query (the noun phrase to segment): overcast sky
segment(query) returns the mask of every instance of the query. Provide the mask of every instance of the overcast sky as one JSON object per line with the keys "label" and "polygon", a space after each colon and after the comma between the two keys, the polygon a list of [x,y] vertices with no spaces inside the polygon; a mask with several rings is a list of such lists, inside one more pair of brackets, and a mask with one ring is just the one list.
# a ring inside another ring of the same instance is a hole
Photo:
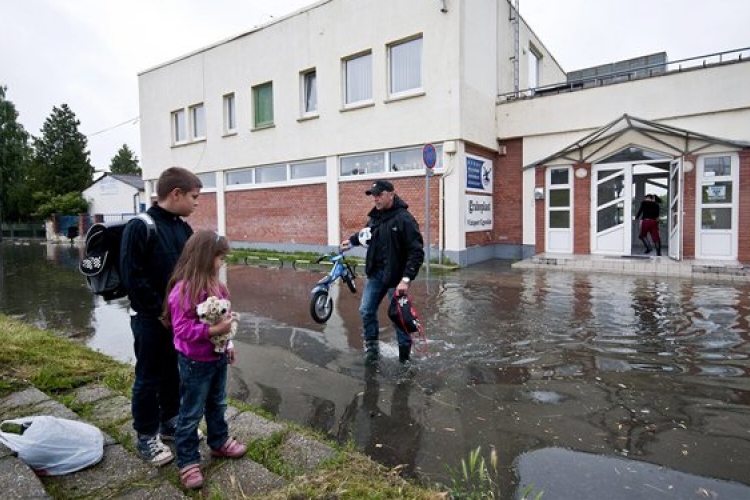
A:
{"label": "overcast sky", "polygon": [[[92,163],[98,169],[105,169],[124,142],[140,157],[137,74],[146,69],[234,35],[315,2],[306,0],[0,0],[2,19],[0,34],[0,84],[8,87],[6,97],[15,104],[21,122],[29,133],[38,136],[45,119],[49,117],[53,106],[69,105],[81,123],[79,130],[87,136]],[[673,60],[750,46],[750,0],[519,0],[519,11],[565,71],[663,51]],[[403,0],[434,3],[437,9],[440,0]],[[456,0],[446,0],[449,8]]]}

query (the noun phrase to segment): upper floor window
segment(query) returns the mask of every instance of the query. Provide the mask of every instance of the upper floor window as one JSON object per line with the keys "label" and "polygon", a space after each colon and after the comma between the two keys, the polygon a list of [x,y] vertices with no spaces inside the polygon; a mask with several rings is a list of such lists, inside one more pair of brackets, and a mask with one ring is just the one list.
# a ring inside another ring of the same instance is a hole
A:
{"label": "upper floor window", "polygon": [[173,143],[179,143],[187,141],[187,132],[185,116],[185,109],[181,109],[172,112],[172,123]]}
{"label": "upper floor window", "polygon": [[368,53],[352,57],[344,60],[345,100],[345,104],[349,105],[366,102],[372,100],[372,53]]}
{"label": "upper floor window", "polygon": [[415,91],[422,89],[422,37],[391,45],[388,52],[389,56],[390,88],[390,95],[396,95]]}
{"label": "upper floor window", "polygon": [[318,113],[317,90],[317,83],[316,72],[314,69],[301,73],[302,97],[302,112],[303,116],[314,115]]}
{"label": "upper floor window", "polygon": [[190,113],[191,127],[192,139],[203,139],[206,135],[205,110],[203,103],[189,107]]}
{"label": "upper floor window", "polygon": [[254,119],[254,128],[260,128],[273,126],[274,122],[273,95],[273,86],[271,81],[263,84],[253,87],[252,91],[253,97]]}
{"label": "upper floor window", "polygon": [[539,86],[540,70],[542,55],[533,45],[529,45],[528,54],[528,88],[533,89],[537,88]]}
{"label": "upper floor window", "polygon": [[235,132],[237,126],[236,122],[235,93],[224,95],[223,102],[224,124],[224,133],[226,134]]}

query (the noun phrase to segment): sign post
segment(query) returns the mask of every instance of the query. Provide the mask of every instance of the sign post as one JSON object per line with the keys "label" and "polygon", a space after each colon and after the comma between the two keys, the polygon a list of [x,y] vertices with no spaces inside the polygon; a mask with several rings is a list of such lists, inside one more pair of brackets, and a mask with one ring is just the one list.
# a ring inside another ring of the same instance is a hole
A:
{"label": "sign post", "polygon": [[426,252],[426,275],[429,280],[430,261],[431,259],[430,220],[430,178],[433,174],[433,169],[436,163],[437,158],[436,153],[436,149],[433,144],[429,143],[423,147],[423,161],[425,165],[425,220]]}

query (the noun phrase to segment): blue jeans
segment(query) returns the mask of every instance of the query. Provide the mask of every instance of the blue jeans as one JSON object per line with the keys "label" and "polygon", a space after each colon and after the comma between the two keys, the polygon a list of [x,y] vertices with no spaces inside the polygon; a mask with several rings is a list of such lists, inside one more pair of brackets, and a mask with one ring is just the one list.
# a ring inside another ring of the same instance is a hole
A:
{"label": "blue jeans", "polygon": [[[395,287],[389,288],[383,281],[383,269],[376,271],[367,277],[366,283],[362,294],[362,298],[359,310],[363,324],[363,336],[366,347],[378,341],[379,332],[378,309],[383,299],[387,297],[389,305],[395,291]],[[403,330],[395,322],[393,324],[397,334],[398,346],[411,346],[412,342],[410,335]]]}
{"label": "blue jeans", "polygon": [[132,405],[133,427],[139,435],[154,436],[160,431],[160,424],[165,424],[178,414],[180,401],[179,388],[179,377],[176,353],[173,342],[172,332],[164,327],[158,318],[138,314],[131,317],[131,328],[134,337],[135,369],[135,379],[132,392]]}
{"label": "blue jeans", "polygon": [[180,379],[181,402],[175,436],[175,443],[177,458],[177,465],[180,469],[187,466],[200,463],[199,440],[197,432],[198,426],[205,413],[207,429],[207,444],[212,450],[220,449],[229,438],[228,425],[225,419],[226,401],[226,389],[228,366],[228,357],[224,353],[219,360],[207,362],[193,360],[178,352],[178,360]]}

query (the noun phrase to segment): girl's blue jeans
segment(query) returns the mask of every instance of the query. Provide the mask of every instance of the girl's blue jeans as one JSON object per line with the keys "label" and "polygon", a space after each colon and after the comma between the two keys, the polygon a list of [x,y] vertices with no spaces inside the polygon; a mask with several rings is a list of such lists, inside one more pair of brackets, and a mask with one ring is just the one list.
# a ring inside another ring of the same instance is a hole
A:
{"label": "girl's blue jeans", "polygon": [[181,398],[179,414],[175,436],[175,444],[177,456],[177,464],[180,469],[190,465],[200,463],[199,440],[197,430],[199,424],[205,413],[207,432],[207,444],[212,449],[220,449],[229,438],[228,425],[225,419],[228,360],[227,354],[223,354],[219,360],[207,362],[193,360],[178,352],[178,362],[180,377],[180,392]]}

